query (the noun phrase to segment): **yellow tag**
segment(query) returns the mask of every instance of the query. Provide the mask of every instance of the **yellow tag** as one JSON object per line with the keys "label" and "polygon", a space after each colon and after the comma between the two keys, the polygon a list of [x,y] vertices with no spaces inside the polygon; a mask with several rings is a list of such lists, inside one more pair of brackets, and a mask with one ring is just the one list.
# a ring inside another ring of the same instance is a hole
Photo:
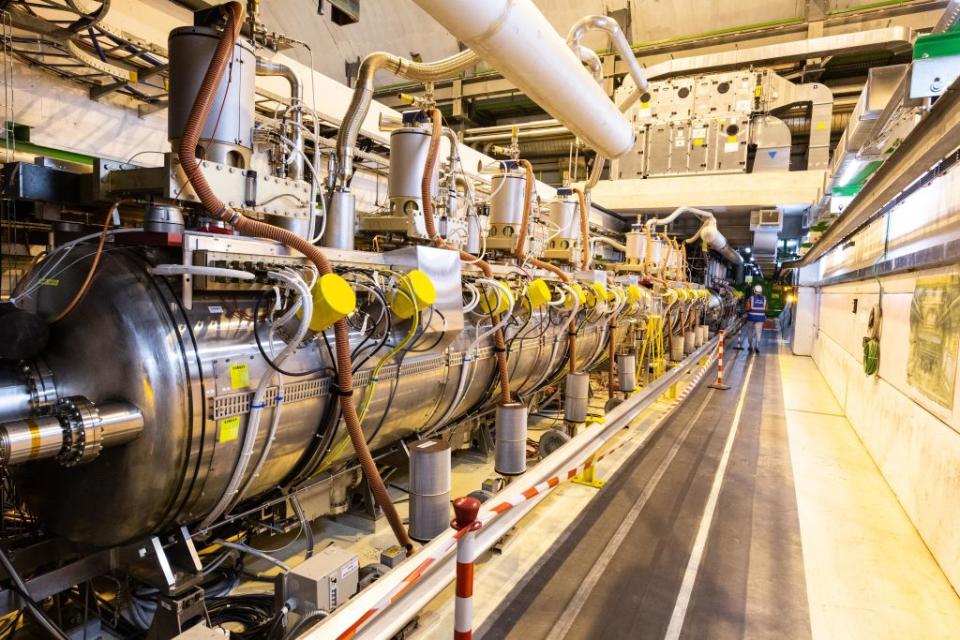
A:
{"label": "yellow tag", "polygon": [[826,123],[824,122],[820,122],[817,124],[817,128],[821,130],[826,129]]}
{"label": "yellow tag", "polygon": [[648,109],[649,107],[649,103],[647,102],[641,102],[640,107],[642,109]]}
{"label": "yellow tag", "polygon": [[234,416],[220,420],[219,422],[218,443],[224,443],[229,442],[237,439],[239,434],[240,420],[240,416]]}
{"label": "yellow tag", "polygon": [[761,86],[757,86],[754,91],[755,97],[760,97],[762,94],[762,88]]}
{"label": "yellow tag", "polygon": [[727,142],[730,143],[735,143],[738,141],[737,136],[728,136],[727,138]]}
{"label": "yellow tag", "polygon": [[249,387],[250,385],[248,366],[246,363],[237,363],[235,364],[231,364],[229,369],[230,375],[230,381],[232,389],[239,389]]}
{"label": "yellow tag", "polygon": [[41,285],[50,286],[58,286],[59,284],[59,280],[57,279],[43,279],[40,283]]}
{"label": "yellow tag", "polygon": [[704,142],[702,138],[696,138],[692,141],[694,146],[703,146]]}

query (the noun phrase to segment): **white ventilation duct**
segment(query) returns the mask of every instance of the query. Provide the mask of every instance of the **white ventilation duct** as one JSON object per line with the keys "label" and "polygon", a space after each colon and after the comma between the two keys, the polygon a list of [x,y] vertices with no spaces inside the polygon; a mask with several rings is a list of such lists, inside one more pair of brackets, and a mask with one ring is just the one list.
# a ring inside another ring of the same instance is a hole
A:
{"label": "white ventilation duct", "polygon": [[634,129],[581,63],[578,57],[530,0],[415,0],[417,4],[535,102],[565,125],[588,146],[597,150],[601,155],[614,158],[629,152],[634,144]]}

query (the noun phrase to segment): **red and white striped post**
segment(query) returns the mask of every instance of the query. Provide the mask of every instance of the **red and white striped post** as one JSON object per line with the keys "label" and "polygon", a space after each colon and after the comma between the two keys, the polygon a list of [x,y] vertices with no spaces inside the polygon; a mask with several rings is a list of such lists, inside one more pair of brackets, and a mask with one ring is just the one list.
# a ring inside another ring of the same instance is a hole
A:
{"label": "red and white striped post", "polygon": [[453,505],[456,517],[450,525],[458,531],[456,565],[454,640],[470,640],[472,636],[472,601],[474,577],[475,545],[475,533],[480,527],[481,523],[476,520],[481,504],[478,499],[468,496],[455,499]]}
{"label": "red and white striped post", "polygon": [[723,361],[725,341],[725,329],[719,329],[718,350],[717,373],[717,378],[716,382],[709,385],[710,388],[721,390],[726,390],[731,389],[729,385],[724,384],[723,379],[723,372],[724,368]]}

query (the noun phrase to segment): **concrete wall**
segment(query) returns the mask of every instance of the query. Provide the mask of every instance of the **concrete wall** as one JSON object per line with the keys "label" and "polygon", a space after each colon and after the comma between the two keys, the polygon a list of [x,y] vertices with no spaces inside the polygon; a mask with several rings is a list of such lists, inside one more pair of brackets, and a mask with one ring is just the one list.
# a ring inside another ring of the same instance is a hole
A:
{"label": "concrete wall", "polygon": [[[960,383],[954,391],[953,408],[947,409],[927,397],[907,382],[907,363],[910,347],[910,309],[918,277],[959,272],[960,267],[953,265],[942,268],[822,287],[818,294],[813,357],[855,430],[955,589],[960,593]],[[889,222],[885,216],[853,238],[853,243],[828,255],[820,264],[820,277],[837,275],[868,266],[880,259],[906,254],[956,237],[960,226],[960,171],[954,170],[913,195],[891,212]],[[871,307],[879,302],[881,288],[883,316],[878,376],[866,376],[863,370],[862,338],[866,333]]]}

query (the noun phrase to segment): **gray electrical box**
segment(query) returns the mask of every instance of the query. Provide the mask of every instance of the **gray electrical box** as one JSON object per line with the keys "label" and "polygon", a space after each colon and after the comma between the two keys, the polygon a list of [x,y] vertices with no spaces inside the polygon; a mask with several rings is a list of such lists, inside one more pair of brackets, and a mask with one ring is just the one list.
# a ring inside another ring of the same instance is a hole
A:
{"label": "gray electrical box", "polygon": [[359,560],[357,556],[338,547],[331,545],[294,568],[286,574],[287,596],[295,600],[294,610],[302,616],[318,609],[331,612],[344,603],[358,591]]}

